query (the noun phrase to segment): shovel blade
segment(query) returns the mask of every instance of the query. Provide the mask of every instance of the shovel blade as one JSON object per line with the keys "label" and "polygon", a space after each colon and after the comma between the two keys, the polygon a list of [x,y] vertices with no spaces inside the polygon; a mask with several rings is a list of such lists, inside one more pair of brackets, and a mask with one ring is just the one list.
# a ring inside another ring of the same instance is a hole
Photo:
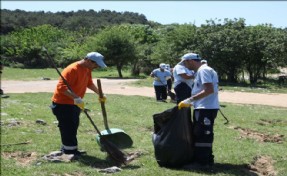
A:
{"label": "shovel blade", "polygon": [[[130,148],[133,144],[133,142],[130,136],[126,134],[123,130],[115,128],[111,128],[111,129],[101,131],[101,135],[104,136],[105,136],[105,138],[111,142],[119,148],[121,149]],[[96,138],[97,144],[101,146],[100,139],[100,137],[97,133]]]}

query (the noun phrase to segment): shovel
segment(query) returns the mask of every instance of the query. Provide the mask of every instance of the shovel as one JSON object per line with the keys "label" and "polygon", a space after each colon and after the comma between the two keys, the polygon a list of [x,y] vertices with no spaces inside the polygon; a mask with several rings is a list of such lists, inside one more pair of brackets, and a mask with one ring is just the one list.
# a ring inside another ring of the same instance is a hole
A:
{"label": "shovel", "polygon": [[[109,128],[107,119],[107,115],[104,102],[101,102],[102,115],[103,115],[105,130],[101,131],[101,136],[103,136],[110,141],[119,148],[121,149],[128,148],[132,146],[133,142],[130,136],[125,133],[122,129],[114,128]],[[101,85],[101,80],[99,79],[97,79],[97,84],[100,98],[103,98],[103,93]],[[96,138],[97,142],[101,147],[100,139],[100,135],[97,135]]]}

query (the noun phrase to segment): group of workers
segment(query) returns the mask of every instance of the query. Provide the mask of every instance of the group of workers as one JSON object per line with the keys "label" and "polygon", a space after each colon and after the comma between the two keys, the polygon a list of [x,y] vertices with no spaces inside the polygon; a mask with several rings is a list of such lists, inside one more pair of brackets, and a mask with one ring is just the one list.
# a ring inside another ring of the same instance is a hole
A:
{"label": "group of workers", "polygon": [[[214,161],[212,150],[213,138],[213,125],[219,108],[218,95],[218,82],[217,73],[205,63],[203,63],[199,55],[195,53],[188,53],[181,57],[181,61],[172,69],[168,64],[160,64],[158,69],[153,70],[150,75],[154,78],[154,87],[157,101],[166,101],[167,97],[167,90],[171,91],[173,82],[173,86],[176,96],[176,102],[179,109],[194,107],[193,116],[194,161],[201,165],[213,165]],[[104,56],[97,52],[90,52],[82,60],[72,63],[63,70],[61,74],[66,81],[60,78],[54,93],[51,99],[52,103],[51,108],[58,121],[58,125],[61,137],[61,151],[66,154],[82,155],[78,149],[77,132],[79,125],[79,118],[81,109],[84,109],[85,104],[83,99],[87,88],[99,95],[98,87],[92,82],[92,70],[106,67],[104,60]],[[106,97],[99,99],[100,102],[106,102]]]}
{"label": "group of workers", "polygon": [[[193,162],[191,167],[212,166],[214,163],[214,157],[212,149],[214,135],[213,131],[214,121],[217,115],[219,109],[218,88],[218,76],[216,71],[212,68],[208,66],[207,61],[202,59],[197,53],[187,53],[181,57],[181,61],[177,63],[173,69],[166,69],[165,64],[160,64],[158,69],[153,70],[150,75],[154,79],[153,83],[156,95],[156,100],[165,102],[167,98],[166,94],[167,90],[167,80],[171,79],[173,82],[173,87],[176,97],[176,101],[178,109],[185,108],[189,108],[193,105],[193,117],[192,115],[193,129],[194,153]],[[191,110],[187,112],[191,112]]]}

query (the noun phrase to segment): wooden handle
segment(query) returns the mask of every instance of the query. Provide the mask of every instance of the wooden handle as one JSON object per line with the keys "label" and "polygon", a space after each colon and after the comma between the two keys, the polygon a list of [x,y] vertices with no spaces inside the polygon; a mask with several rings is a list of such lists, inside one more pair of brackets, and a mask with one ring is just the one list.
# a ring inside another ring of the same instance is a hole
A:
{"label": "wooden handle", "polygon": [[[105,129],[107,130],[109,129],[107,119],[107,115],[105,107],[105,103],[103,102],[101,102],[101,107],[104,121]],[[101,84],[101,80],[99,79],[97,79],[97,84],[99,92],[99,97],[102,98],[103,98],[103,93]]]}

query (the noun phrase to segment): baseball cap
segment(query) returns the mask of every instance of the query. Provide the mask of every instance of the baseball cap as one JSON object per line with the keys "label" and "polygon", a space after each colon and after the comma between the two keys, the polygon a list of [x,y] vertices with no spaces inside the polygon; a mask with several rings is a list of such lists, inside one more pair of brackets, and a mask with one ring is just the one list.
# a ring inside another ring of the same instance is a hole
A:
{"label": "baseball cap", "polygon": [[184,55],[184,57],[183,55],[181,59],[184,60],[201,60],[200,56],[198,54],[194,53],[188,53]]}
{"label": "baseball cap", "polygon": [[198,54],[194,53],[188,53],[186,54],[181,57],[181,61],[178,63],[181,64],[186,60],[201,60],[200,56]]}
{"label": "baseball cap", "polygon": [[207,60],[201,60],[201,63],[207,63]]}
{"label": "baseball cap", "polygon": [[97,52],[91,52],[87,54],[86,57],[88,59],[93,61],[97,63],[97,65],[98,65],[102,68],[103,68],[107,67],[103,60],[104,60],[104,56]]}
{"label": "baseball cap", "polygon": [[161,69],[165,69],[166,65],[165,63],[161,63],[159,66]]}

